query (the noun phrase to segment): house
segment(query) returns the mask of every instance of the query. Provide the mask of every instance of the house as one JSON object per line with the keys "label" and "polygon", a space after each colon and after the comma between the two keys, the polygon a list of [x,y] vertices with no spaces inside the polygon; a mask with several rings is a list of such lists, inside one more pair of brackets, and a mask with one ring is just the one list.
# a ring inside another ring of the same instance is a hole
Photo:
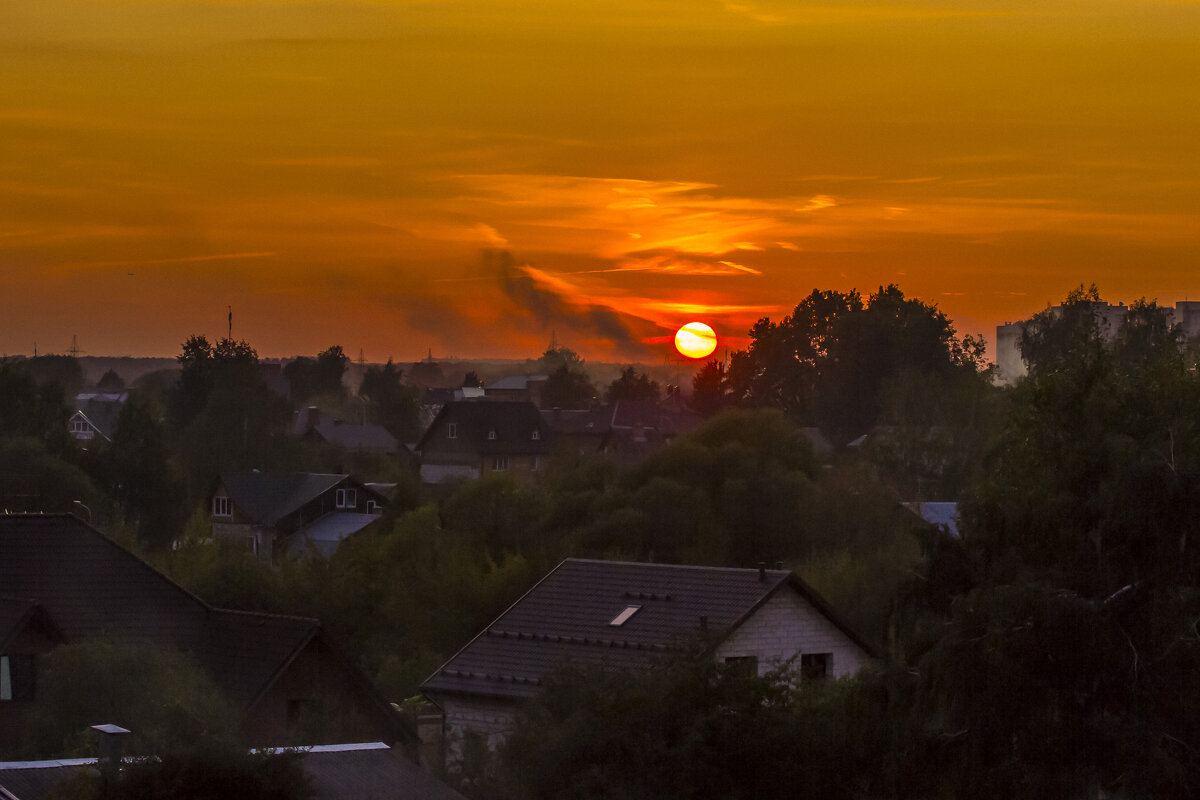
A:
{"label": "house", "polygon": [[25,720],[38,704],[37,677],[41,658],[60,644],[102,638],[117,642],[143,642],[188,653],[206,671],[220,691],[242,714],[242,734],[248,746],[328,743],[297,739],[323,736],[316,729],[341,738],[349,727],[354,736],[397,743],[415,752],[416,736],[326,633],[317,619],[221,609],[209,605],[73,515],[0,515],[0,628],[3,632],[0,668],[8,667],[8,699],[0,699],[0,752],[9,752],[20,741]]}
{"label": "house", "polygon": [[503,377],[489,384],[484,387],[484,396],[492,400],[529,401],[541,408],[541,401],[548,376],[542,375],[525,374]]}
{"label": "house", "polygon": [[80,393],[75,396],[75,410],[68,421],[69,431],[72,437],[77,440],[82,448],[86,449],[96,441],[110,442],[115,432],[121,408],[128,398],[128,392],[106,393],[102,392]]}
{"label": "house", "polygon": [[555,435],[556,447],[563,450],[571,450],[584,454],[602,452],[611,432],[612,410],[611,406],[597,406],[585,409],[542,409],[541,414],[546,425]]}
{"label": "house", "polygon": [[[463,796],[448,787],[382,742],[366,742],[304,747],[298,748],[300,766],[311,783],[313,800],[464,800]],[[0,762],[0,798],[7,800],[42,800],[63,795],[57,790],[65,781],[101,780],[96,768],[102,760],[93,757],[21,762]]]}
{"label": "house", "polygon": [[692,431],[702,423],[702,417],[670,400],[662,402],[621,400],[613,404],[609,435],[604,444],[603,449],[621,463],[632,464],[639,462],[652,452],[664,446],[678,435]]}
{"label": "house", "polygon": [[521,477],[531,477],[544,469],[544,460],[551,450],[553,436],[534,404],[529,402],[491,401],[451,401],[444,405],[417,445],[421,463],[421,477],[424,482],[434,484],[463,479],[476,479],[494,472],[508,472]]}
{"label": "house", "polygon": [[927,523],[944,530],[952,536],[956,537],[959,535],[958,524],[959,519],[957,502],[939,502],[914,501],[910,502],[901,502],[901,506]]}
{"label": "house", "polygon": [[327,444],[353,453],[376,453],[386,455],[397,455],[402,447],[393,435],[380,425],[364,423],[350,423],[321,413],[319,407],[311,406],[298,412],[292,434],[314,444]]}
{"label": "house", "polygon": [[792,660],[807,678],[850,675],[877,655],[874,649],[845,624],[811,588],[790,571],[566,559],[422,683],[423,693],[442,710],[444,731],[451,740],[475,735],[494,747],[511,728],[521,704],[535,695],[548,675],[562,665],[632,671],[646,668],[656,659],[692,641],[704,641],[712,658],[763,674],[777,664]]}
{"label": "house", "polygon": [[263,560],[270,560],[278,552],[288,550],[299,553],[314,547],[321,555],[329,556],[345,538],[365,528],[377,520],[388,500],[384,495],[344,474],[280,473],[249,472],[223,475],[212,497],[212,531],[214,537],[234,539],[243,543]]}

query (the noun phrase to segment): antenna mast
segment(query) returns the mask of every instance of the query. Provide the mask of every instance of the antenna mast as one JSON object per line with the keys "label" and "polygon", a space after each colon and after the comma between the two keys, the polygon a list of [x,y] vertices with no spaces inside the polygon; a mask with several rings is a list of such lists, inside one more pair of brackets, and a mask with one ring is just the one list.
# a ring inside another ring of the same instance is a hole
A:
{"label": "antenna mast", "polygon": [[232,339],[232,312],[231,305],[227,306],[228,310],[228,331],[227,338]]}
{"label": "antenna mast", "polygon": [[79,350],[77,340],[77,336],[73,334],[71,346],[68,352],[72,358],[78,358]]}

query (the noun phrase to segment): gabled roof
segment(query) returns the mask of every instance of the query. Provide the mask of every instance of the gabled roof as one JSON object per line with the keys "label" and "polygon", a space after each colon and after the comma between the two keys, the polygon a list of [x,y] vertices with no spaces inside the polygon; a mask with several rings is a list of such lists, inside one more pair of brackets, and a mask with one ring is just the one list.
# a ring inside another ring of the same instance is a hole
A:
{"label": "gabled roof", "polygon": [[[706,618],[707,635],[718,641],[729,635],[775,593],[790,586],[869,654],[875,651],[846,625],[810,587],[789,571],[566,559],[433,674],[421,686],[427,693],[463,693],[517,699],[535,695],[543,678],[564,663],[627,669],[644,666],[656,657],[702,635],[699,619]],[[628,608],[638,607],[621,625],[611,624]]]}
{"label": "gabled roof", "polygon": [[549,377],[541,374],[524,374],[522,375],[513,375],[503,377],[489,384],[484,387],[485,391],[519,391],[528,389],[528,383],[539,382],[545,382]]}
{"label": "gabled roof", "polygon": [[[440,445],[445,438],[446,425],[456,424],[456,447],[465,447],[481,455],[502,454],[535,454],[548,453],[551,448],[551,431],[544,423],[540,412],[533,403],[526,401],[475,400],[449,402],[443,406],[417,445],[417,449],[423,452],[432,445]],[[536,430],[539,436],[535,439],[532,435]],[[495,438],[489,438],[494,431]]]}
{"label": "gabled roof", "polygon": [[654,430],[667,437],[691,431],[700,425],[702,418],[693,412],[680,408],[673,404],[659,403],[648,401],[635,401],[624,400],[613,403],[611,425],[613,429],[633,428],[637,427]]}
{"label": "gabled roof", "polygon": [[92,392],[75,395],[75,410],[81,414],[104,438],[111,441],[115,431],[121,407],[128,398],[128,394],[124,392],[116,393],[104,393]]}
{"label": "gabled roof", "polygon": [[222,483],[233,503],[256,524],[273,526],[281,519],[337,485],[350,476],[342,474],[286,473],[253,472],[249,473],[234,473],[222,476]]}
{"label": "gabled roof", "polygon": [[550,428],[558,433],[574,436],[604,436],[610,431],[613,409],[609,406],[598,406],[587,409],[541,409],[542,418]]}
{"label": "gabled roof", "polygon": [[[217,686],[234,702],[249,709],[282,674],[308,643],[319,637],[337,657],[316,619],[220,609],[210,606],[96,530],[71,515],[4,515],[0,515],[0,584],[6,592],[36,601],[68,641],[101,636],[141,640],[191,653],[208,670]],[[353,679],[380,708],[385,705],[361,675],[347,667]],[[21,609],[11,604],[9,619]]]}
{"label": "gabled roof", "polygon": [[399,443],[392,434],[380,425],[346,423],[336,419],[323,418],[319,424],[310,429],[326,441],[353,451],[376,451],[392,453],[399,451]]}

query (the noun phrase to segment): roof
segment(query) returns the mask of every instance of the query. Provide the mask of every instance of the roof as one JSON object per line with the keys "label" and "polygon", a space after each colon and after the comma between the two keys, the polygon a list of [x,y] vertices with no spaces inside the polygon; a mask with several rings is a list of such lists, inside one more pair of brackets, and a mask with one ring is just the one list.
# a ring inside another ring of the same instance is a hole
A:
{"label": "roof", "polygon": [[377,514],[347,512],[330,513],[307,525],[287,539],[285,547],[303,546],[305,542],[313,544],[324,556],[331,556],[342,541],[380,519]]}
{"label": "roof", "polygon": [[8,597],[0,597],[0,653],[6,652],[9,645],[31,622],[36,621],[54,635],[61,636],[61,634],[45,612],[35,601]]}
{"label": "roof", "polygon": [[[309,642],[318,637],[328,644],[317,619],[213,608],[75,516],[65,515],[0,515],[0,586],[13,595],[33,598],[68,641],[101,636],[143,640],[191,653],[206,667],[217,686],[233,701],[248,709],[258,700]],[[365,687],[365,677],[352,676]]]}
{"label": "roof", "polygon": [[96,764],[97,758],[75,758],[41,761],[19,762],[0,762],[0,800],[40,800],[51,795],[53,789],[79,772]]}
{"label": "roof", "polygon": [[355,424],[345,423],[339,420],[322,418],[321,422],[312,428],[320,437],[329,442],[353,451],[375,451],[393,453],[398,451],[399,444],[395,437],[380,425],[368,424]]}
{"label": "roof", "polygon": [[693,412],[682,410],[674,406],[650,401],[636,401],[622,400],[613,404],[612,410],[611,427],[615,429],[637,427],[655,430],[667,437],[693,430],[702,422],[702,418]]}
{"label": "roof", "polygon": [[[792,587],[869,654],[875,651],[847,626],[810,587],[789,571],[566,559],[421,684],[426,693],[482,694],[500,698],[521,699],[535,694],[544,677],[564,663],[625,669],[645,666],[657,656],[701,636],[700,618],[705,616],[709,635],[721,641],[780,589]],[[639,608],[620,626],[610,623],[632,605]]]}
{"label": "roof", "polygon": [[115,432],[120,411],[122,405],[128,398],[128,394],[124,392],[118,393],[82,393],[75,396],[75,410],[81,413],[89,423],[107,439],[111,440]]}
{"label": "roof", "polygon": [[301,758],[303,769],[311,780],[316,800],[464,800],[463,796],[393,751],[381,742],[322,746],[305,749]]}
{"label": "roof", "polygon": [[550,428],[561,434],[576,436],[586,435],[603,436],[609,432],[612,418],[612,409],[608,406],[599,406],[587,409],[541,409],[542,418]]}
{"label": "roof", "polygon": [[[417,445],[417,449],[423,452],[435,443],[440,449],[452,441],[454,449],[468,450],[482,455],[501,454],[547,454],[551,448],[551,431],[544,423],[540,412],[533,403],[526,401],[475,400],[449,402],[443,406]],[[442,432],[450,423],[457,426],[456,440],[448,440]],[[536,430],[538,438],[532,437]]]}
{"label": "roof", "polygon": [[281,519],[339,484],[350,476],[342,474],[251,472],[247,473],[235,473],[222,476],[222,484],[234,504],[256,524],[273,526]]}
{"label": "roof", "polygon": [[485,391],[518,391],[527,389],[530,382],[544,382],[549,378],[545,375],[524,374],[520,375],[505,376],[485,386]]}
{"label": "roof", "polygon": [[943,527],[953,536],[958,536],[958,502],[935,502],[915,501],[900,503],[903,507],[932,525]]}

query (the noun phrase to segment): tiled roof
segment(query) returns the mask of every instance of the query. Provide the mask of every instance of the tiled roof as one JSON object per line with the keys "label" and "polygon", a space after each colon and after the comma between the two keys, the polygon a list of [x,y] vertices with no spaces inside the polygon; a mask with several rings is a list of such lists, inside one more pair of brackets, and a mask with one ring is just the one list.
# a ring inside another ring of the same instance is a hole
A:
{"label": "tiled roof", "polygon": [[463,796],[393,751],[380,742],[354,745],[320,746],[306,749],[301,757],[302,767],[311,780],[316,800],[464,800]]}
{"label": "tiled roof", "polygon": [[248,707],[306,641],[319,633],[319,622],[314,619],[224,610],[211,607],[91,527],[70,515],[0,515],[0,584],[8,594],[33,598],[68,641],[100,636],[144,640],[190,652],[209,670],[215,682],[233,701]]}
{"label": "tiled roof", "polygon": [[233,503],[256,524],[273,526],[281,519],[345,480],[349,476],[341,474],[282,473],[253,472],[249,473],[235,473],[222,476],[222,483]]}
{"label": "tiled roof", "polygon": [[382,426],[371,424],[351,424],[337,420],[324,419],[312,429],[324,440],[353,451],[376,451],[390,453],[398,452],[399,447],[398,441]]}
{"label": "tiled roof", "polygon": [[[424,682],[422,688],[428,692],[483,694],[498,697],[523,698],[534,694],[545,676],[564,663],[625,669],[644,665],[656,657],[702,635],[699,620],[704,616],[709,637],[724,638],[780,588],[790,585],[870,653],[872,649],[842,623],[819,596],[789,571],[727,568],[573,559],[565,560]],[[639,607],[622,625],[611,624],[625,609]]]}
{"label": "tiled roof", "polygon": [[3,653],[8,642],[21,631],[37,606],[33,601],[6,597],[0,597],[0,653]]}
{"label": "tiled roof", "polygon": [[[466,449],[484,455],[500,454],[515,455],[548,453],[551,448],[552,431],[544,424],[541,414],[533,403],[525,401],[505,401],[477,400],[446,403],[423,436],[417,447],[423,453],[431,448],[452,445],[454,449]],[[448,424],[455,424],[457,428],[456,440],[446,440],[445,431]],[[538,431],[538,438],[533,438],[534,431]],[[495,438],[489,438],[494,431]]]}

